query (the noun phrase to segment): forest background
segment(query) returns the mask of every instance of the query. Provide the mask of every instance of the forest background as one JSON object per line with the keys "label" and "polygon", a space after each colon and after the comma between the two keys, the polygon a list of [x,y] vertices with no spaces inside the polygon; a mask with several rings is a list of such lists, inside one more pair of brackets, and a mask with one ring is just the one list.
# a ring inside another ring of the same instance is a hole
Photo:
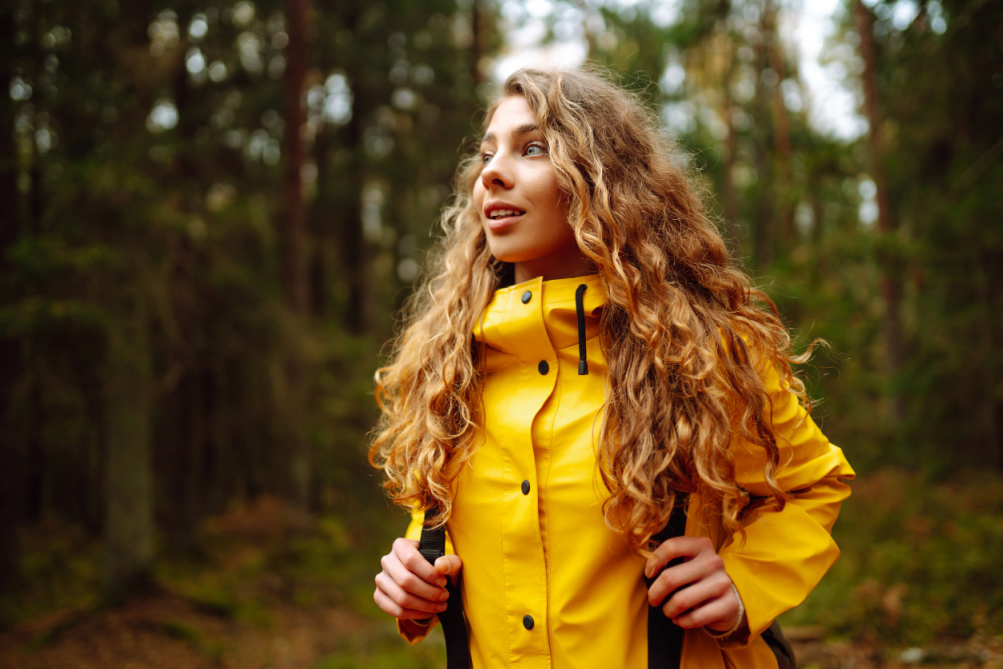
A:
{"label": "forest background", "polygon": [[377,0],[369,3],[322,0],[14,0],[0,12],[0,344],[0,664],[7,666],[432,667],[442,663],[442,645],[407,648],[370,600],[379,558],[407,520],[387,503],[366,458],[367,436],[377,419],[372,376],[428,249],[459,158],[514,51],[530,36],[540,53],[568,43],[636,89],[661,113],[710,193],[708,202],[737,255],[779,306],[801,345],[818,335],[830,341],[805,371],[817,418],[861,474],[835,531],[844,556],[804,605],[783,619],[809,666],[890,666],[919,662],[957,666],[1003,666],[1003,250],[1003,3],[987,0],[842,0],[822,56],[856,102],[859,132],[844,136],[821,128],[819,103],[805,85],[797,50],[801,4],[793,0],[678,0],[674,3],[583,0]]}

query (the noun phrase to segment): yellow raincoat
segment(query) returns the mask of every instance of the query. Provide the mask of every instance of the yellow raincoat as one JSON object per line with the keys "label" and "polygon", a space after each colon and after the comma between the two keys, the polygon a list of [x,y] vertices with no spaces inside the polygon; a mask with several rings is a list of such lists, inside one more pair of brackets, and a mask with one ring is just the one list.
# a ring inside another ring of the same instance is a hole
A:
{"label": "yellow raincoat", "polygon": [[[446,527],[454,550],[463,559],[462,592],[474,669],[509,667],[569,669],[647,669],[647,602],[642,559],[631,552],[622,537],[605,526],[601,504],[609,495],[597,474],[594,445],[600,424],[607,368],[596,336],[605,295],[598,277],[592,276],[543,282],[541,278],[496,291],[474,336],[486,345],[484,441],[459,475],[452,515]],[[778,667],[775,658],[759,635],[781,613],[800,603],[839,556],[830,533],[853,473],[839,448],[829,443],[792,394],[781,387],[779,376],[771,370],[764,376],[782,457],[776,481],[796,498],[781,512],[767,512],[746,527],[744,543],[727,534],[716,518],[702,518],[700,496],[690,495],[686,535],[711,537],[744,603],[749,629],[721,640],[698,629],[684,633],[682,669]],[[763,449],[735,441],[736,482],[753,495],[766,496]],[[588,375],[578,375],[579,345],[574,290],[583,283]],[[423,514],[416,513],[407,532],[408,539],[419,538]],[[412,644],[422,638],[404,634]]]}

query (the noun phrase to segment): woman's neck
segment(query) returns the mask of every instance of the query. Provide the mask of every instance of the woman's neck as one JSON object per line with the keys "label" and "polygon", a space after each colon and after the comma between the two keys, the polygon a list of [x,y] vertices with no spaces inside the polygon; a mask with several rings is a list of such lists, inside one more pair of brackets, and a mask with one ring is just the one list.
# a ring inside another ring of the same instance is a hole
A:
{"label": "woman's neck", "polygon": [[519,284],[537,277],[541,277],[545,280],[551,280],[590,275],[595,273],[595,266],[582,255],[576,254],[568,258],[565,262],[555,263],[551,260],[545,261],[531,261],[514,263],[514,283]]}

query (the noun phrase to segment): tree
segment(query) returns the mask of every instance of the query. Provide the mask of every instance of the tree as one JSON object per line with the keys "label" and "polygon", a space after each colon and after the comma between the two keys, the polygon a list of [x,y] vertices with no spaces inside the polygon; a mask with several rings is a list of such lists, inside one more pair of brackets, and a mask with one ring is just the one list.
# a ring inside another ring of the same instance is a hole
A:
{"label": "tree", "polygon": [[[19,560],[18,526],[20,521],[23,465],[20,446],[15,434],[12,416],[15,391],[22,370],[21,345],[18,336],[4,328],[0,330],[0,593],[9,590],[17,581]],[[18,171],[16,159],[17,149],[14,140],[15,106],[10,95],[5,95],[0,103],[0,223],[0,290],[4,290],[2,305],[7,306],[11,288],[7,285],[12,269],[8,255],[20,235],[20,198],[17,186]],[[0,9],[0,90],[10,91],[14,78],[14,47],[16,30],[13,7],[8,6]]]}
{"label": "tree", "polygon": [[887,157],[882,108],[878,86],[878,63],[874,37],[874,17],[861,0],[854,0],[853,12],[859,37],[859,48],[863,65],[861,76],[864,94],[864,106],[868,123],[868,136],[871,155],[871,172],[875,183],[878,212],[877,222],[878,232],[883,238],[879,262],[882,269],[880,285],[885,311],[883,318],[884,359],[886,373],[891,384],[889,417],[897,424],[905,418],[905,399],[899,387],[899,377],[905,355],[901,320],[902,266],[895,254],[895,233],[897,225],[893,208],[886,166]]}
{"label": "tree", "polygon": [[107,466],[106,491],[107,517],[105,530],[107,546],[106,587],[113,598],[119,597],[148,576],[154,553],[153,494],[152,456],[150,449],[150,412],[151,408],[150,359],[143,294],[135,290],[123,307],[127,315],[109,335],[106,366],[105,416],[107,436],[106,450]]}
{"label": "tree", "polygon": [[[307,67],[308,43],[307,39],[309,0],[287,0],[286,11],[288,33],[287,60],[284,75],[284,206],[280,212],[280,224],[283,242],[283,281],[288,309],[300,328],[306,329],[310,303],[307,265],[307,210],[303,192],[302,174],[305,164],[305,150],[301,132],[305,123],[304,92]],[[284,405],[289,413],[286,420],[286,445],[289,450],[290,494],[292,501],[302,509],[310,508],[311,457],[310,446],[302,432],[303,418],[302,408],[308,395],[306,366],[300,352],[294,351],[286,363],[287,396]]]}

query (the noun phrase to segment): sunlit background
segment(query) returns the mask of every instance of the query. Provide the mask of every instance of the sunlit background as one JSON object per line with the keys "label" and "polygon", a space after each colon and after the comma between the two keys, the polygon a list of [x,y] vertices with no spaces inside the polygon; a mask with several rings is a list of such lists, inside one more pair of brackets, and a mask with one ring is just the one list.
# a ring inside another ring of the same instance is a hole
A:
{"label": "sunlit background", "polygon": [[707,195],[706,203],[738,259],[780,307],[801,348],[817,336],[829,343],[802,372],[815,399],[813,414],[861,474],[834,533],[844,556],[806,603],[782,619],[805,667],[1003,666],[1003,99],[1003,4],[995,0],[505,0],[85,0],[12,0],[0,7],[0,120],[0,664],[4,667],[441,667],[445,660],[439,636],[409,648],[372,604],[372,577],[406,517],[389,506],[366,459],[367,435],[377,421],[372,379],[414,280],[420,276],[455,169],[501,81],[518,66],[599,64],[656,110]]}

